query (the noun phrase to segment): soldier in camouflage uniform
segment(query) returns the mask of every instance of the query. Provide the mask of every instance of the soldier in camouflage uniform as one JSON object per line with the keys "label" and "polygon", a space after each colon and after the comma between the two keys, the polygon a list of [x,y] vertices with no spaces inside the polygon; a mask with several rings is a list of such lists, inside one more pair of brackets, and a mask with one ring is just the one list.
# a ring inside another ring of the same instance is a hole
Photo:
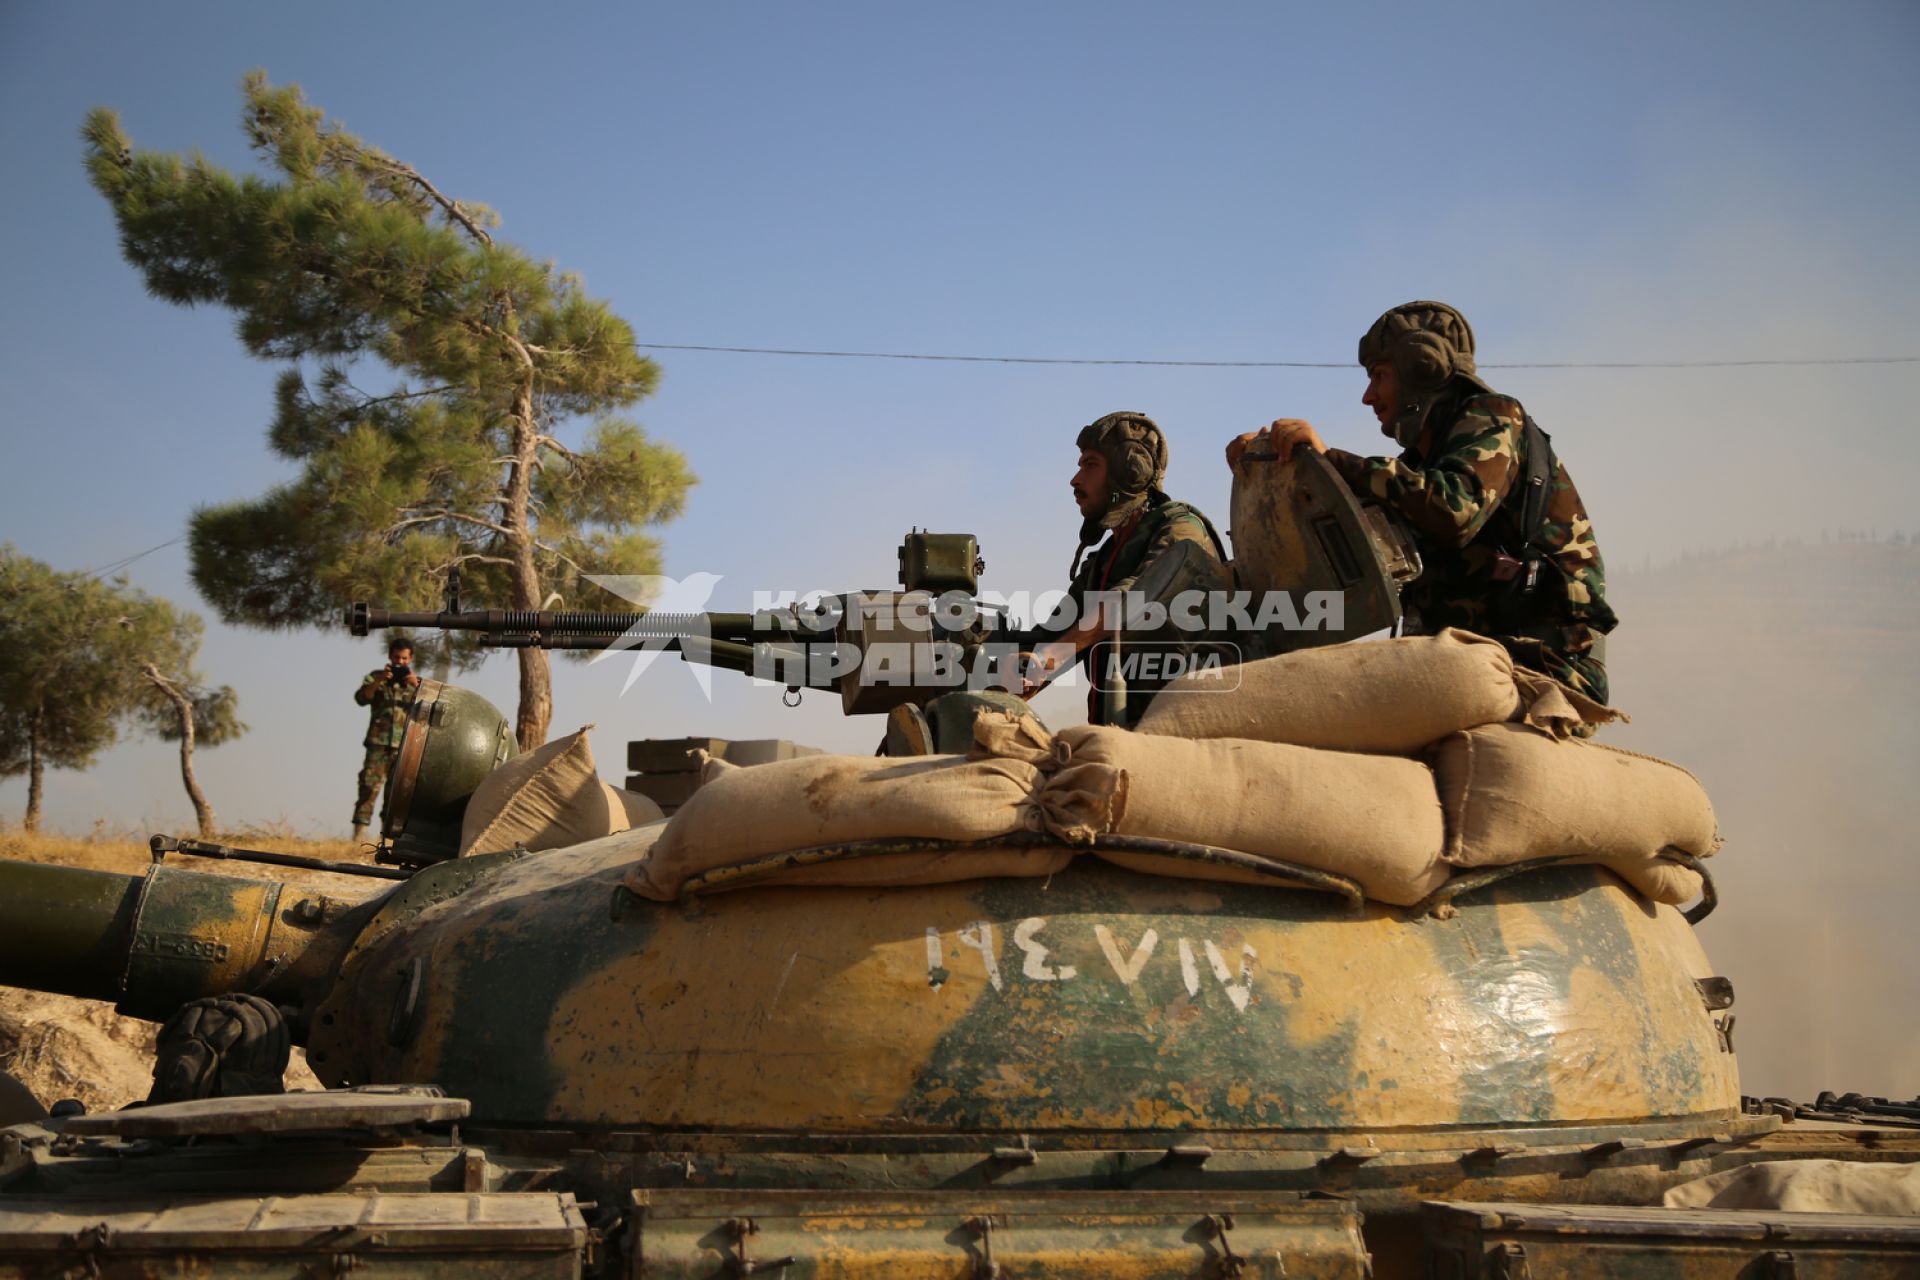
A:
{"label": "soldier in camouflage uniform", "polygon": [[[1199,548],[1195,569],[1182,584],[1183,589],[1202,592],[1225,590],[1229,581],[1222,542],[1207,517],[1192,505],[1172,500],[1160,488],[1167,469],[1168,451],[1163,432],[1144,414],[1123,412],[1108,414],[1083,429],[1075,441],[1081,455],[1070,486],[1083,519],[1067,592],[1076,612],[1072,624],[1043,624],[1024,637],[1049,675],[1077,658],[1090,674],[1089,717],[1099,723],[1107,647],[1106,631],[1087,617],[1089,597],[1098,592],[1129,592],[1153,562],[1182,542]],[[1157,650],[1170,653],[1175,647],[1190,655],[1210,638],[1163,628],[1150,635],[1122,634],[1123,653],[1129,640],[1152,642]],[[1166,680],[1134,677],[1127,685],[1128,727],[1136,722]]]}
{"label": "soldier in camouflage uniform", "polygon": [[412,642],[399,636],[389,642],[387,667],[368,673],[353,696],[357,704],[371,707],[370,723],[364,740],[365,756],[358,778],[358,794],[353,814],[353,840],[364,841],[376,803],[403,740],[408,714],[421,678],[411,670]]}
{"label": "soldier in camouflage uniform", "polygon": [[[1365,457],[1325,446],[1309,423],[1285,418],[1233,442],[1228,451],[1230,466],[1250,441],[1268,435],[1284,460],[1301,443],[1322,452],[1358,496],[1378,502],[1410,528],[1425,570],[1403,593],[1410,633],[1432,633],[1449,625],[1495,637],[1524,666],[1541,671],[1605,703],[1610,695],[1601,639],[1618,622],[1605,597],[1605,570],[1591,522],[1569,474],[1516,399],[1494,392],[1475,372],[1473,331],[1459,312],[1440,302],[1416,301],[1389,310],[1359,341],[1359,362],[1370,377],[1363,401],[1403,451],[1397,458]],[[1547,451],[1537,460],[1546,485],[1543,521],[1535,533],[1522,528],[1531,442]]]}

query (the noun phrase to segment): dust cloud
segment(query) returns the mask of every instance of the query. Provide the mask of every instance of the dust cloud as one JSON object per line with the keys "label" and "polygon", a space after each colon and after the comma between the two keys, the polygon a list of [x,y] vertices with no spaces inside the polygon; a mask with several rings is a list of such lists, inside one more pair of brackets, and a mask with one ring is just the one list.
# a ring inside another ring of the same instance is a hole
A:
{"label": "dust cloud", "polygon": [[1821,1088],[1911,1098],[1920,1086],[1920,845],[1914,822],[1920,738],[1920,671],[1912,651],[1920,626],[1920,538],[1834,531],[1825,540],[1734,548],[1610,575],[1610,595],[1624,620],[1609,642],[1614,699],[1635,721],[1606,731],[1603,740],[1677,761],[1697,773],[1714,801],[1725,846],[1712,863],[1722,904],[1699,932],[1717,972],[1733,980],[1743,1092],[1810,1100]]}

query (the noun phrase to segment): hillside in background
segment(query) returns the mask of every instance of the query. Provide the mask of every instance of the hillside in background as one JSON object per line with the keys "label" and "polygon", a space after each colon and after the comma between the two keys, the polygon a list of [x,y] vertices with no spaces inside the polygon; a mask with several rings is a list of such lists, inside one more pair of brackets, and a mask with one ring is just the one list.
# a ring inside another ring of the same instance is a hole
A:
{"label": "hillside in background", "polygon": [[1920,840],[1913,823],[1920,776],[1920,544],[1843,541],[1700,554],[1652,571],[1614,573],[1610,594],[1623,620],[1609,642],[1614,701],[1635,719],[1607,731],[1603,740],[1677,761],[1699,775],[1714,801],[1726,845],[1713,863],[1722,905],[1700,930],[1717,971],[1733,979],[1738,997],[1736,1037],[1745,1092],[1809,1098],[1822,1087],[1909,1097],[1920,1085]]}

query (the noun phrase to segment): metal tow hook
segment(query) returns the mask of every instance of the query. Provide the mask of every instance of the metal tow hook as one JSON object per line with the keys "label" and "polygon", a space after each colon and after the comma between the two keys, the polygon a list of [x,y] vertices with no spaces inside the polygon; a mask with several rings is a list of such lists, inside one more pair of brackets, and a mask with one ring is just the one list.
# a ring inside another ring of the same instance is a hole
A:
{"label": "metal tow hook", "polygon": [[1220,1273],[1224,1280],[1233,1280],[1243,1274],[1248,1259],[1234,1252],[1227,1233],[1234,1228],[1234,1220],[1231,1214],[1207,1215],[1205,1221],[1218,1241],[1221,1252]]}
{"label": "metal tow hook", "polygon": [[1530,1264],[1524,1245],[1508,1240],[1500,1245],[1489,1254],[1489,1274],[1497,1280],[1531,1280]]}
{"label": "metal tow hook", "polygon": [[992,1234],[997,1222],[992,1215],[980,1215],[965,1219],[963,1226],[975,1233],[979,1240],[980,1252],[975,1259],[974,1274],[977,1280],[997,1280],[1001,1275],[1001,1267],[994,1255]]}
{"label": "metal tow hook", "polygon": [[748,1255],[747,1238],[760,1230],[757,1224],[752,1218],[729,1219],[725,1228],[735,1236],[737,1255],[728,1259],[728,1268],[733,1275],[741,1276],[770,1271],[780,1271],[795,1264],[795,1259],[792,1255],[763,1260],[751,1260]]}

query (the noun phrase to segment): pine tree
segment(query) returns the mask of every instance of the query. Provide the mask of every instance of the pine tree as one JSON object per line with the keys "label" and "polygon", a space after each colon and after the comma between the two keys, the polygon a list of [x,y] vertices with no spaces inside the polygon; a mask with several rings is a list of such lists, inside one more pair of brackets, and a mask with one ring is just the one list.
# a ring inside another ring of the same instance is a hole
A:
{"label": "pine tree", "polygon": [[[402,608],[434,608],[450,570],[460,569],[467,595],[524,611],[584,601],[587,573],[658,574],[659,543],[638,529],[677,516],[693,479],[681,454],[611,414],[652,392],[658,368],[637,352],[631,328],[572,277],[494,238],[490,211],[446,196],[422,174],[332,124],[293,87],[274,88],[259,71],[244,79],[243,129],[274,176],[237,176],[198,156],[133,151],[112,111],[94,110],[85,127],[90,177],[115,210],[123,251],[157,297],[182,305],[217,303],[234,311],[242,344],[257,358],[286,362],[268,435],[271,448],[300,467],[298,477],[254,500],[200,509],[191,520],[190,545],[195,585],[225,621],[264,627],[337,626],[343,604],[367,598]],[[517,733],[523,748],[544,742],[551,715],[551,669],[546,651],[521,648]],[[353,383],[360,372],[399,382],[375,395]],[[562,443],[562,423],[592,422],[573,444]],[[464,648],[453,656],[467,666],[489,651]]]}
{"label": "pine tree", "polygon": [[131,721],[181,743],[182,776],[203,835],[214,833],[214,815],[192,772],[193,745],[214,746],[246,732],[237,715],[237,697],[231,687],[205,688],[193,665],[203,627],[199,618],[117,581],[109,584],[85,573],[61,573],[6,546],[0,548],[0,776],[28,775],[28,799],[22,826],[35,832],[41,821],[46,768],[85,769],[117,738],[121,726]]}
{"label": "pine tree", "polygon": [[132,714],[160,739],[178,743],[182,784],[193,807],[201,838],[210,839],[218,833],[214,809],[198,783],[193,758],[196,746],[213,748],[244,734],[249,727],[238,718],[238,696],[230,686],[209,687],[194,665],[204,626],[196,615],[176,610],[164,600],[148,600],[126,642],[136,672],[130,701]]}

